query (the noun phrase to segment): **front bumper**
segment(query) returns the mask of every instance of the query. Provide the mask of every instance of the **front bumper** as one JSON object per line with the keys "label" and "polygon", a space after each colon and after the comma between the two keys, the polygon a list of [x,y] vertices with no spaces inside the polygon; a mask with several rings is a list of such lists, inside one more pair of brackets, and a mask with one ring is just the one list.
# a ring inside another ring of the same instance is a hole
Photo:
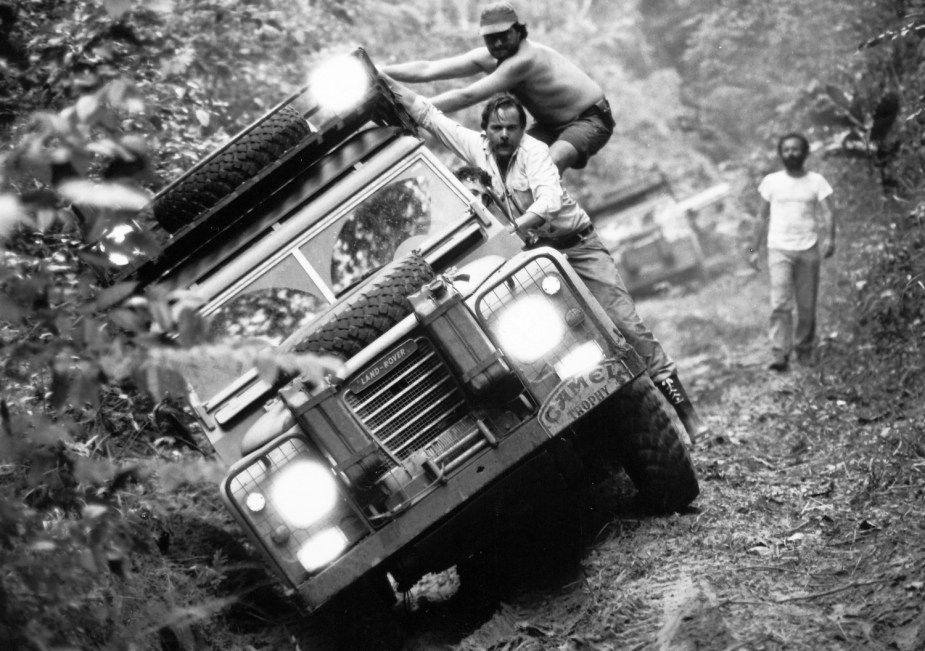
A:
{"label": "front bumper", "polygon": [[[535,419],[531,419],[496,448],[489,450],[446,479],[445,483],[394,520],[361,541],[335,562],[296,587],[309,609],[314,610],[348,587],[361,576],[378,568],[408,562],[440,566],[437,557],[476,552],[500,532],[492,525],[492,520],[505,520],[523,506],[526,510],[547,503],[563,492],[569,482],[551,449],[555,439]],[[523,504],[528,494],[531,504]]]}

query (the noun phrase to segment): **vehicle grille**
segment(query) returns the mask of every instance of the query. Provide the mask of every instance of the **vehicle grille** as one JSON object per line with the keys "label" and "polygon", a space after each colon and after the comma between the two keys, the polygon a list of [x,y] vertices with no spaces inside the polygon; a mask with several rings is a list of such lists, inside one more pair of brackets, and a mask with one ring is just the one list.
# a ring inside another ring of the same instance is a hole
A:
{"label": "vehicle grille", "polygon": [[429,340],[419,337],[415,340],[416,350],[407,356],[387,377],[370,387],[357,391],[346,391],[345,401],[369,431],[393,456],[392,465],[397,459],[403,462],[413,457],[434,458],[439,457],[456,443],[478,428],[470,413],[461,390]]}

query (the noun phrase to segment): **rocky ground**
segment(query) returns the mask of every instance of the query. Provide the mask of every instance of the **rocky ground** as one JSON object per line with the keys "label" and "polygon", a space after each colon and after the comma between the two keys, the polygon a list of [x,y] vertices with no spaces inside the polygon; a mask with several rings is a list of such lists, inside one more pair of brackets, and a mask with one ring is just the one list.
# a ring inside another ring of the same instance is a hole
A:
{"label": "rocky ground", "polygon": [[665,649],[897,649],[903,651],[925,648],[925,568],[921,543],[925,536],[925,444],[923,411],[901,413],[889,405],[846,399],[840,394],[837,367],[851,351],[842,328],[843,273],[853,262],[848,251],[825,266],[818,363],[779,374],[766,370],[767,275],[733,267],[699,288],[677,289],[639,303],[640,311],[678,361],[684,378],[713,431],[692,449],[702,493],[688,512],[666,517],[650,517],[633,512],[630,487],[619,471],[596,484],[583,504],[582,551],[577,559],[532,558],[506,581],[499,598],[454,595],[458,583],[452,572],[430,578],[405,602],[406,650],[451,649],[462,651]]}

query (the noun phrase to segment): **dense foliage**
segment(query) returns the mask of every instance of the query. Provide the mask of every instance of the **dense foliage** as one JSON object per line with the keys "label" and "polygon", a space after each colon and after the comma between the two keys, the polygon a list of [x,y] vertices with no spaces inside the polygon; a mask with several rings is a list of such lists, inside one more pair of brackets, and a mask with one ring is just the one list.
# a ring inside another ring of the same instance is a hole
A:
{"label": "dense foliage", "polygon": [[[177,376],[151,361],[171,359],[164,332],[178,333],[176,347],[206,343],[208,331],[190,297],[152,292],[129,300],[133,286],[100,284],[111,270],[109,254],[157,250],[158,239],[144,234],[106,242],[107,256],[92,246],[188,166],[303,83],[308,63],[327,51],[360,42],[380,61],[447,55],[476,45],[477,3],[461,0],[387,2],[331,0],[295,3],[278,0],[36,0],[25,3],[0,2],[0,236],[4,241],[0,302],[0,646],[18,648],[125,646],[133,640],[147,646],[178,640],[228,608],[235,598],[206,602],[231,575],[227,558],[200,559],[191,565],[156,560],[171,538],[165,524],[203,496],[189,487],[215,471],[207,462],[188,463],[189,456],[209,455],[175,397]],[[855,337],[844,355],[863,350],[865,365],[845,364],[846,376],[859,384],[880,373],[886,392],[922,379],[922,328],[925,312],[925,211],[921,202],[924,177],[921,97],[925,94],[919,2],[905,0],[742,1],[661,0],[606,2],[567,0],[536,2],[522,8],[532,37],[566,51],[603,82],[620,122],[613,143],[581,174],[569,173],[568,182],[592,201],[597,190],[656,167],[665,171],[680,188],[717,178],[720,162],[755,179],[773,164],[773,135],[798,127],[812,135],[828,173],[850,187],[853,176],[876,174],[885,193],[879,198],[842,194],[839,207],[845,215],[862,203],[882,236],[869,244],[870,267],[856,272]],[[143,580],[131,580],[134,554],[142,557]],[[425,93],[456,82],[423,86]],[[474,122],[471,110],[458,117]]]}

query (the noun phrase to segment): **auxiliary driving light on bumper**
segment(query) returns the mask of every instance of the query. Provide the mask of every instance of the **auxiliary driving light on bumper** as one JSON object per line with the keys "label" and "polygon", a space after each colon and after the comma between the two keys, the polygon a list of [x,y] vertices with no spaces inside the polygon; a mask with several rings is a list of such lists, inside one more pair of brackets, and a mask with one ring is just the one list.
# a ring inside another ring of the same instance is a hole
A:
{"label": "auxiliary driving light on bumper", "polygon": [[604,360],[605,356],[601,347],[597,342],[592,340],[581,344],[564,355],[559,362],[555,363],[554,367],[558,376],[563,379],[575,376],[593,367]]}
{"label": "auxiliary driving light on bumper", "polygon": [[299,561],[306,571],[313,572],[323,567],[341,555],[348,545],[348,541],[343,532],[336,528],[329,528],[318,533],[304,543],[297,553]]}

